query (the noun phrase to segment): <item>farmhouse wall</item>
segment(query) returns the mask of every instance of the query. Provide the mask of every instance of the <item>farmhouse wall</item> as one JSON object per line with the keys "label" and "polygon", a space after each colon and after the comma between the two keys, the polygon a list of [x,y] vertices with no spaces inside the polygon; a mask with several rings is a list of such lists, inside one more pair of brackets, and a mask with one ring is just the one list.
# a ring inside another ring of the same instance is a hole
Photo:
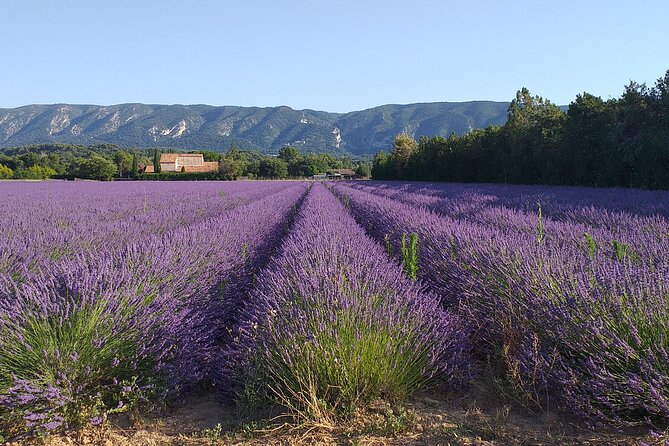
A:
{"label": "farmhouse wall", "polygon": [[161,168],[161,171],[166,172],[176,172],[177,170],[177,164],[176,162],[166,163],[161,162],[160,164]]}

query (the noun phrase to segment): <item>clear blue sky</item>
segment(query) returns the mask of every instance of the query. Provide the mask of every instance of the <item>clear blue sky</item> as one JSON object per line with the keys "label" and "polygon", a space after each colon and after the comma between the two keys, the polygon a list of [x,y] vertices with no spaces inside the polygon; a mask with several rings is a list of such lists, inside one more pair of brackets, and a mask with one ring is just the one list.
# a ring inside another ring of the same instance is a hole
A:
{"label": "clear blue sky", "polygon": [[669,1],[661,0],[638,2],[608,1],[378,0],[235,0],[160,0],[0,0],[0,108],[37,103],[89,103],[105,105],[128,102],[264,106],[280,105],[343,112],[389,103],[488,100],[509,101],[522,86],[556,103],[567,104],[583,90],[606,98],[619,96],[630,79],[651,85],[669,69]]}

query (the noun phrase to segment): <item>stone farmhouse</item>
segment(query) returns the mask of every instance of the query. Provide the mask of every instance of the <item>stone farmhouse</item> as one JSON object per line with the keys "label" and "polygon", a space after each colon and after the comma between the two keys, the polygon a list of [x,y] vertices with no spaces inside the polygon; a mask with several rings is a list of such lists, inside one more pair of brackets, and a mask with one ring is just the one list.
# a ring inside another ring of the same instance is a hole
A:
{"label": "stone farmhouse", "polygon": [[[205,162],[203,158],[203,154],[181,154],[163,153],[160,157],[160,167],[162,172],[216,172],[218,169],[218,162]],[[145,173],[154,173],[153,165],[150,165],[146,167]]]}

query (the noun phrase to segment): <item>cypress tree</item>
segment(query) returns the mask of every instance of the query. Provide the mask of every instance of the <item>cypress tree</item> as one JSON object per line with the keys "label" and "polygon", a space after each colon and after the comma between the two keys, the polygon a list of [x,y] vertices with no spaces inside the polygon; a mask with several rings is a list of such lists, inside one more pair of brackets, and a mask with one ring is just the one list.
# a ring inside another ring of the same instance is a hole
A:
{"label": "cypress tree", "polygon": [[138,164],[137,155],[135,154],[133,154],[132,160],[131,175],[133,178],[137,177],[138,173]]}
{"label": "cypress tree", "polygon": [[154,149],[154,158],[153,162],[154,166],[154,171],[155,173],[159,173],[161,172],[160,165],[160,155],[157,149]]}

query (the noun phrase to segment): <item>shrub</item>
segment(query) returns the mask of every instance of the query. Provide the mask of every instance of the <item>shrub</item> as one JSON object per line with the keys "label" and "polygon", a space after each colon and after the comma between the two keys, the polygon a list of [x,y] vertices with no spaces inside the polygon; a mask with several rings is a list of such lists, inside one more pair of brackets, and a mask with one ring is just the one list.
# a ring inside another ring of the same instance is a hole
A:
{"label": "shrub", "polygon": [[160,172],[158,173],[150,173],[140,174],[136,177],[140,180],[155,181],[186,181],[209,180],[220,180],[222,179],[217,172]]}
{"label": "shrub", "polygon": [[40,165],[36,165],[23,169],[19,169],[14,172],[14,178],[19,179],[46,179],[52,177],[56,175],[56,171],[48,167],[38,166]]}
{"label": "shrub", "polygon": [[13,177],[14,173],[11,168],[8,167],[2,164],[0,164],[0,179],[9,179]]}
{"label": "shrub", "polygon": [[16,433],[36,433],[84,424],[104,415],[111,410],[128,409],[142,397],[159,391],[162,386],[161,374],[156,371],[158,357],[152,355],[147,347],[152,338],[138,318],[148,318],[146,304],[143,311],[137,299],[117,299],[110,295],[107,299],[95,300],[76,295],[76,291],[61,281],[57,286],[66,286],[67,295],[54,296],[55,287],[48,285],[41,287],[26,286],[25,291],[19,293],[14,309],[7,312],[0,321],[0,395],[0,420]]}
{"label": "shrub", "polygon": [[399,400],[423,387],[436,384],[453,385],[467,381],[471,371],[467,362],[468,338],[458,318],[440,308],[439,301],[405,276],[401,266],[389,259],[381,246],[369,239],[336,198],[318,183],[306,199],[280,256],[271,263],[259,278],[257,287],[244,310],[232,347],[223,357],[224,375],[231,375],[242,405],[250,405],[254,400],[279,402],[300,419],[313,422],[328,422],[351,413],[356,407],[378,397]]}

